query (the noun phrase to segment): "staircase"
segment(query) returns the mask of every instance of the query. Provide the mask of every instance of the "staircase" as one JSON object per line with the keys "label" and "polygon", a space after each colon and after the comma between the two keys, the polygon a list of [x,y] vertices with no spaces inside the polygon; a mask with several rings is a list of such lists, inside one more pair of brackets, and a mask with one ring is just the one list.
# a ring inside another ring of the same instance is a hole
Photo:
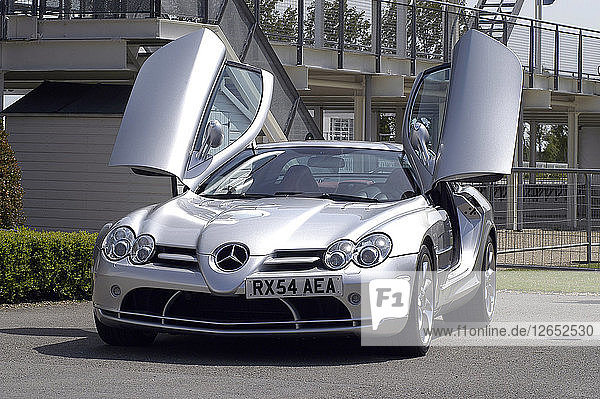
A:
{"label": "staircase", "polygon": [[500,13],[518,16],[525,0],[479,0],[476,7],[480,9],[479,16],[473,24],[476,28],[485,33],[506,44],[514,26],[514,18],[506,17],[496,13]]}

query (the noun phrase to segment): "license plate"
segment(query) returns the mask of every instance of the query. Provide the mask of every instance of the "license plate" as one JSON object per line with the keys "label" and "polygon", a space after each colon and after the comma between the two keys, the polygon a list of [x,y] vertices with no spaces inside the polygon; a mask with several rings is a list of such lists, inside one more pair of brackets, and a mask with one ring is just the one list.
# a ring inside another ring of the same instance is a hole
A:
{"label": "license plate", "polygon": [[297,277],[275,278],[252,278],[246,280],[246,298],[290,297],[303,296],[342,296],[342,280],[341,276],[324,276],[322,277]]}

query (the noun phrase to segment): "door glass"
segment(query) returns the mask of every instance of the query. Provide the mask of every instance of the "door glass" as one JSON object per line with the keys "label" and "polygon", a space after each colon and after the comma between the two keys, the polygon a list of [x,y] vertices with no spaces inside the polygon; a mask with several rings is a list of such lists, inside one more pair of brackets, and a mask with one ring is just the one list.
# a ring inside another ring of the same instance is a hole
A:
{"label": "door glass", "polygon": [[450,76],[450,68],[441,70],[432,72],[423,78],[422,83],[416,95],[410,118],[409,132],[410,142],[420,160],[432,174],[439,145],[447,99]]}
{"label": "door glass", "polygon": [[[194,154],[190,162],[189,169],[193,168],[207,159],[223,150],[242,136],[248,129],[256,117],[262,97],[262,77],[260,72],[233,65],[226,65],[213,92],[210,104],[210,112],[204,116],[194,147]],[[215,121],[220,124],[223,134],[223,143],[217,147],[207,149],[207,126]]]}

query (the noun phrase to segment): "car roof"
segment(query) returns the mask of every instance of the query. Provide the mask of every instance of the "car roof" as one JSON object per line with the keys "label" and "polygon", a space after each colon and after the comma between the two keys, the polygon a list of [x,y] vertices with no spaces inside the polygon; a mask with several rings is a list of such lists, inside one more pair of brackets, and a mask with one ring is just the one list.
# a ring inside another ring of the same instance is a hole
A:
{"label": "car roof", "polygon": [[354,141],[338,141],[316,140],[309,140],[305,141],[298,141],[276,142],[258,145],[257,148],[264,149],[275,148],[298,147],[318,147],[341,148],[365,149],[394,151],[402,151],[403,149],[402,144],[390,142],[376,142]]}

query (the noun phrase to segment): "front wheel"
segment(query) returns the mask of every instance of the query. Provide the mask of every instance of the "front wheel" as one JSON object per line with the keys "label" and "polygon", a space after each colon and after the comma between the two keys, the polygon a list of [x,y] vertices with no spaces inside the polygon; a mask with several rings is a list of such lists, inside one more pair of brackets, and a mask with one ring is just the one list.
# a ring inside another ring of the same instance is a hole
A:
{"label": "front wheel", "polygon": [[147,346],[152,344],[157,336],[156,332],[125,328],[114,327],[104,324],[94,315],[95,322],[97,331],[101,339],[107,344],[115,346]]}
{"label": "front wheel", "polygon": [[475,323],[475,326],[483,326],[487,325],[491,322],[495,308],[496,300],[496,251],[491,237],[488,237],[485,246],[484,254],[481,269],[481,282],[476,294],[470,301],[458,309],[443,315],[444,321],[454,323]]}
{"label": "front wheel", "polygon": [[412,303],[406,327],[404,333],[409,345],[406,349],[411,354],[415,356],[424,356],[430,348],[432,337],[432,330],[434,315],[435,288],[434,279],[433,262],[431,252],[427,246],[422,244],[417,260],[412,296]]}

